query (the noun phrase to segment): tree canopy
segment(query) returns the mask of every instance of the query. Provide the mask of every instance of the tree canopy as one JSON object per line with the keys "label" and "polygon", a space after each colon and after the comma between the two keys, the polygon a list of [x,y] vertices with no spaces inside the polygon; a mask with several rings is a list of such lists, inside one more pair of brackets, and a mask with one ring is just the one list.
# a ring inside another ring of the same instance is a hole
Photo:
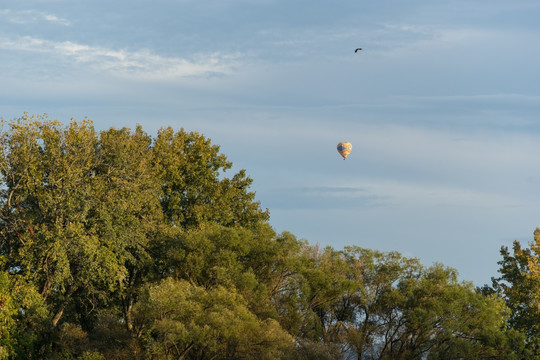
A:
{"label": "tree canopy", "polygon": [[269,224],[269,211],[260,207],[244,169],[228,177],[232,164],[214,143],[200,133],[161,128],[154,137],[139,127],[97,131],[90,120],[74,121],[66,125],[43,116],[27,116],[2,123],[0,143],[0,359],[355,359],[521,359],[531,355],[531,345],[536,337],[540,273],[539,244],[524,252],[517,246],[513,257],[507,250],[503,253],[502,276],[492,288],[476,289],[469,283],[458,281],[456,271],[438,264],[427,267],[396,252],[382,252],[353,246],[340,250],[312,245],[288,232],[276,233]]}

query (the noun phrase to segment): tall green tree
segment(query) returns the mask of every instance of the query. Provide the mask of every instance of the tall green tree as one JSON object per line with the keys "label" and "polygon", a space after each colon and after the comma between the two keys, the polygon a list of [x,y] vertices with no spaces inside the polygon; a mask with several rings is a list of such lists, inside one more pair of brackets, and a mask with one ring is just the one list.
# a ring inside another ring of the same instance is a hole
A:
{"label": "tall green tree", "polygon": [[451,358],[472,359],[485,358],[516,359],[523,354],[523,340],[518,333],[506,331],[507,313],[504,303],[495,297],[481,295],[471,284],[458,281],[456,271],[437,264],[426,268],[415,259],[407,259],[396,253],[384,253],[352,247],[346,250],[348,260],[353,266],[355,277],[362,281],[361,291],[349,295],[349,304],[354,310],[355,315],[344,323],[351,348],[361,357],[384,359],[412,359],[425,358],[430,359]]}
{"label": "tall green tree", "polygon": [[226,226],[240,225],[248,228],[269,220],[268,210],[261,210],[259,202],[255,201],[255,193],[248,190],[253,180],[246,176],[245,170],[241,170],[231,178],[222,177],[224,172],[232,167],[232,163],[228,161],[224,154],[219,153],[219,146],[211,144],[210,140],[195,132],[187,132],[182,129],[176,132],[169,127],[159,130],[154,147],[155,162],[160,166],[162,173],[161,179],[162,187],[161,201],[164,213],[170,223],[182,229],[193,229],[206,222],[211,222]]}
{"label": "tall green tree", "polygon": [[261,320],[250,311],[244,299],[233,290],[218,286],[207,290],[183,280],[176,281],[170,278],[150,287],[136,307],[136,325],[143,334],[151,355],[156,359],[275,359],[282,358],[294,348],[291,336],[280,327],[277,321],[271,319]]}
{"label": "tall green tree", "polygon": [[77,310],[95,308],[99,302],[106,302],[110,293],[127,287],[135,270],[148,257],[147,250],[162,216],[158,196],[159,187],[155,170],[151,165],[150,138],[139,128],[132,134],[128,129],[103,131],[98,138],[90,121],[74,122],[65,128],[57,122],[45,119],[25,117],[9,124],[9,130],[3,132],[1,142],[3,156],[0,162],[5,187],[2,205],[2,246],[9,260],[8,268],[30,280],[37,288],[51,310],[53,327],[57,325],[67,309],[72,308],[71,316],[77,316]]}
{"label": "tall green tree", "polygon": [[385,253],[351,246],[343,251],[336,251],[330,248],[321,251],[314,247],[310,253],[309,247],[299,256],[304,259],[278,300],[282,324],[302,342],[315,342],[327,344],[327,349],[337,345],[342,351],[342,356],[353,354],[360,359],[427,359],[450,358],[474,359],[483,358],[517,359],[525,355],[524,339],[519,332],[506,329],[508,312],[504,303],[495,296],[486,296],[477,291],[471,284],[458,282],[456,271],[438,265],[426,268],[415,259],[408,259],[395,252]]}
{"label": "tall green tree", "polygon": [[[275,236],[267,224],[268,212],[261,210],[249,188],[251,181],[242,170],[229,179],[222,173],[232,166],[210,141],[197,133],[175,132],[170,128],[161,130],[155,140],[138,126],[133,130],[125,128],[96,132],[91,121],[73,122],[65,126],[44,116],[32,116],[26,114],[22,118],[4,123],[0,134],[0,253],[5,259],[3,270],[21,279],[39,294],[47,308],[52,332],[61,323],[68,322],[82,327],[82,331],[90,331],[98,320],[98,313],[105,309],[119,309],[127,330],[132,330],[132,311],[143,283],[170,276],[171,257],[167,252],[180,241],[189,251],[190,232],[209,225],[250,229],[254,234],[241,235],[249,244],[226,244],[216,259],[223,259],[223,266],[234,265],[228,259],[238,258],[243,270],[239,272],[247,285],[254,276],[254,269],[247,263],[254,238],[266,238]],[[193,270],[177,265],[176,270],[184,269],[183,278],[193,275]]]}
{"label": "tall green tree", "polygon": [[[110,288],[120,299],[125,323],[128,329],[132,327],[131,315],[138,287],[142,285],[155,260],[152,256],[152,249],[159,245],[168,232],[163,223],[164,218],[159,200],[160,188],[159,168],[155,166],[152,147],[152,138],[143,131],[138,125],[133,133],[130,129],[111,129],[101,132],[97,146],[97,164],[94,176],[98,181],[97,193],[99,201],[92,215],[95,222],[94,226],[101,243],[113,252],[113,272],[112,280],[116,283]],[[106,276],[112,277],[110,269]]]}
{"label": "tall green tree", "polygon": [[[56,122],[25,117],[9,125],[10,129],[2,133],[1,144],[3,155],[0,164],[5,187],[2,199],[2,247],[8,259],[7,267],[10,271],[23,275],[36,286],[44,300],[48,302],[54,315],[52,321],[54,326],[62,316],[68,299],[84,284],[94,284],[95,277],[101,267],[102,256],[95,251],[97,239],[93,233],[85,230],[85,219],[92,202],[92,185],[93,179],[90,175],[94,166],[95,137],[92,129],[85,123],[80,125],[73,123],[65,130]],[[83,280],[84,275],[91,278]]]}
{"label": "tall green tree", "polygon": [[524,332],[527,338],[527,345],[531,358],[540,359],[540,280],[539,272],[540,245],[540,229],[536,229],[534,233],[534,242],[529,243],[530,247],[523,248],[519,241],[514,241],[511,252],[508,247],[502,246],[500,252],[502,259],[497,263],[501,266],[498,271],[500,276],[492,278],[492,286],[491,291],[496,293],[503,298],[510,311],[509,328]]}

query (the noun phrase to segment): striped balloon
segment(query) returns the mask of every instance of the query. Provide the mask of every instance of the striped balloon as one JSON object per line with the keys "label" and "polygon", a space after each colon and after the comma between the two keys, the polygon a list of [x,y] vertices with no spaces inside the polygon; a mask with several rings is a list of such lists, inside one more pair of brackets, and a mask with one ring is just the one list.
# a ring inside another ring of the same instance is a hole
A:
{"label": "striped balloon", "polygon": [[352,149],[352,144],[348,142],[340,142],[339,144],[338,142],[337,149],[338,151],[343,158],[345,160],[347,156],[351,153]]}

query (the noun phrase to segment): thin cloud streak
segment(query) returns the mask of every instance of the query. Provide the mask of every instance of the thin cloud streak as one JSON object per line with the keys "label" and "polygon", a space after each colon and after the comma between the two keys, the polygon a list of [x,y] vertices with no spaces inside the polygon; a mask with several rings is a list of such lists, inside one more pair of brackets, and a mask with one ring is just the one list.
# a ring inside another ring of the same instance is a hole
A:
{"label": "thin cloud streak", "polygon": [[434,183],[426,184],[401,182],[389,180],[363,180],[365,181],[344,182],[344,186],[319,186],[296,188],[276,188],[271,191],[266,190],[259,192],[265,206],[269,206],[270,209],[307,209],[324,211],[325,209],[344,208],[369,209],[376,207],[392,207],[396,208],[411,207],[420,207],[426,209],[432,209],[446,207],[452,207],[465,209],[480,208],[488,209],[520,207],[533,205],[534,201],[529,201],[496,192],[468,189],[464,187],[446,186]]}
{"label": "thin cloud streak", "polygon": [[70,26],[71,24],[69,20],[65,18],[60,17],[56,15],[35,10],[25,10],[15,11],[8,9],[0,9],[0,18],[4,18],[6,20],[11,23],[16,24],[24,25],[43,21],[55,24],[66,26]]}
{"label": "thin cloud streak", "polygon": [[228,54],[220,53],[202,54],[195,56],[193,60],[176,57],[167,57],[156,54],[149,50],[130,51],[126,50],[117,50],[104,47],[92,46],[69,41],[58,42],[27,36],[15,38],[0,37],[0,49],[11,51],[20,51],[38,53],[60,58],[63,61],[79,63],[89,66],[98,71],[105,71],[117,76],[135,78],[146,80],[166,80],[172,78],[199,76],[205,76],[217,74],[223,75],[232,73],[240,64],[240,54]]}
{"label": "thin cloud streak", "polygon": [[486,208],[490,209],[494,207],[512,207],[524,205],[522,200],[495,192],[482,191],[450,186],[444,186],[437,184],[425,184],[384,181],[375,181],[371,182],[364,182],[356,185],[365,189],[374,197],[379,197],[386,196],[388,206],[400,206],[412,204],[416,206],[435,207],[443,207],[450,206],[462,208]]}
{"label": "thin cloud streak", "polygon": [[307,187],[277,188],[264,190],[258,194],[263,200],[263,205],[275,210],[307,210],[314,211],[318,210],[343,209],[363,209],[376,207],[387,206],[392,200],[385,194],[374,194],[366,188],[358,187],[313,186]]}

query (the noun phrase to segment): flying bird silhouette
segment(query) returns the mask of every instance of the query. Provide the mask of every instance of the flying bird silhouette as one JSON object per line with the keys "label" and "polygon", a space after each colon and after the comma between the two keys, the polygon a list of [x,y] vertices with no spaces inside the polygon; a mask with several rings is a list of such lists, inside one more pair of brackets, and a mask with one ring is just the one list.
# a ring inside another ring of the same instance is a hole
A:
{"label": "flying bird silhouette", "polygon": [[362,50],[362,48],[357,48],[355,51],[355,53],[359,51],[360,50]]}

